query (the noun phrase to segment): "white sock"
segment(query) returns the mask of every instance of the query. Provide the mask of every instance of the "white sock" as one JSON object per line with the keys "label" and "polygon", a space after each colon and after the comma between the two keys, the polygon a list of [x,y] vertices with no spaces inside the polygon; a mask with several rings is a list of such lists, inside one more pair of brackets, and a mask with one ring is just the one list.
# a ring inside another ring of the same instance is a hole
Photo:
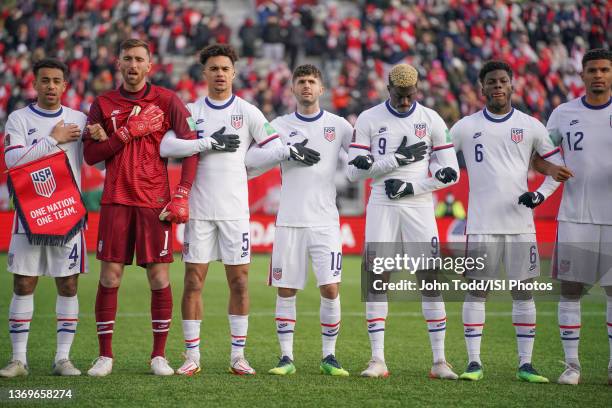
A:
{"label": "white sock", "polygon": [[228,315],[230,327],[231,335],[231,359],[232,361],[238,358],[244,358],[244,349],[246,344],[248,328],[248,315]]}
{"label": "white sock", "polygon": [[434,363],[445,361],[445,353],[444,346],[446,327],[446,320],[445,305],[441,296],[435,297],[430,297],[422,296],[422,312],[428,327],[430,342],[432,350]]}
{"label": "white sock", "polygon": [[482,336],[485,320],[485,298],[474,297],[470,295],[468,295],[463,305],[463,314],[464,334],[468,355],[469,362],[474,361],[482,365],[480,358],[480,349]]}
{"label": "white sock", "polygon": [[293,339],[296,321],[296,296],[288,297],[282,297],[277,295],[275,317],[278,341],[279,341],[281,353],[281,357],[286,356],[293,360]]}
{"label": "white sock", "polygon": [[69,359],[69,354],[71,346],[73,342],[77,327],[79,310],[79,304],[77,295],[70,297],[66,297],[58,295],[56,301],[57,333],[57,346],[55,358],[56,363],[63,359]]}
{"label": "white sock", "polygon": [[517,344],[519,359],[519,367],[527,363],[531,363],[533,347],[535,339],[536,323],[536,308],[533,299],[528,300],[513,300],[512,317],[513,325],[515,329],[517,340]]}
{"label": "white sock", "polygon": [[335,347],[340,328],[341,314],[340,297],[339,295],[334,299],[329,299],[321,296],[320,307],[320,317],[322,340],[322,357],[325,357],[331,354],[335,356]]}
{"label": "white sock", "polygon": [[610,358],[608,368],[612,368],[612,296],[607,296],[607,329],[609,341],[610,353]]}
{"label": "white sock", "polygon": [[366,302],[366,315],[369,341],[370,339],[372,357],[374,357],[384,361],[384,339],[386,318],[388,313],[388,302]]}
{"label": "white sock", "polygon": [[565,359],[566,363],[580,365],[578,352],[581,326],[581,307],[580,300],[572,300],[562,297],[558,305],[558,318],[560,334],[561,339],[565,355]]}
{"label": "white sock", "polygon": [[34,309],[33,295],[20,296],[13,294],[9,309],[9,331],[12,344],[13,355],[12,360],[18,360],[27,365],[27,357],[26,359],[28,335]]}
{"label": "white sock", "polygon": [[190,358],[197,358],[198,363],[200,359],[200,328],[201,320],[182,320],[182,325],[184,337],[186,351],[190,353]]}

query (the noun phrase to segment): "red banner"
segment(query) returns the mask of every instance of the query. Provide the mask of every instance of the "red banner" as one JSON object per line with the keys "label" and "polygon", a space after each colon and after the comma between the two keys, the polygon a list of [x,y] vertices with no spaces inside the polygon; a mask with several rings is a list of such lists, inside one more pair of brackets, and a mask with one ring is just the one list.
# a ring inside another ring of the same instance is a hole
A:
{"label": "red banner", "polygon": [[62,246],[78,233],[86,223],[87,212],[81,198],[79,189],[72,173],[66,154],[62,151],[10,169],[8,182],[9,190],[13,196],[18,216],[26,231],[30,244]]}
{"label": "red banner", "polygon": [[[266,253],[271,252],[274,238],[275,225],[275,216],[251,215],[251,237],[252,249],[254,253]],[[363,248],[365,228],[365,217],[341,217],[341,234],[343,245],[344,254],[360,254]],[[442,243],[449,242],[460,242],[464,240],[464,222],[450,218],[442,218],[437,220],[440,240]],[[555,239],[557,222],[553,220],[537,220],[536,224],[538,243],[553,243]],[[14,216],[12,212],[0,212],[0,251],[8,251],[11,233],[10,228]],[[87,246],[90,251],[95,251],[98,231],[99,213],[89,213],[88,227],[85,232]],[[179,252],[182,248],[184,225],[173,228],[174,249]],[[540,254],[542,258],[550,258],[552,245],[540,245]]]}

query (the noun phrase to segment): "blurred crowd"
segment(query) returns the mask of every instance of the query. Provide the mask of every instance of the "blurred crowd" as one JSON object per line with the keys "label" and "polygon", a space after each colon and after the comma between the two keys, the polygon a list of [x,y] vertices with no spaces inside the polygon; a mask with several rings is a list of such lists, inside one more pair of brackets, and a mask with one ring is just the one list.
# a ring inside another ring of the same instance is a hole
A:
{"label": "blurred crowd", "polygon": [[[235,42],[241,55],[235,93],[257,105],[270,119],[295,108],[289,87],[292,68],[306,57],[323,68],[328,92],[325,102],[329,108],[350,119],[362,111],[386,98],[386,74],[391,65],[408,61],[420,70],[422,102],[438,111],[450,125],[464,115],[471,114],[482,107],[476,76],[484,61],[495,58],[507,60],[514,69],[514,106],[544,120],[559,103],[577,96],[583,91],[579,75],[581,57],[588,48],[608,47],[612,41],[612,31],[609,27],[612,11],[605,0],[581,1],[421,0],[362,0],[346,2],[296,0],[252,1],[255,11],[231,26],[213,3],[209,14],[193,7],[194,2],[159,0],[20,0],[3,2],[0,17],[0,125],[9,113],[34,97],[31,61],[47,56],[56,56],[66,61],[70,68],[70,88],[64,98],[64,105],[87,112],[94,96],[119,84],[119,77],[114,67],[118,43],[129,36],[150,40],[155,56],[151,81],[176,90],[185,102],[204,95],[206,91],[195,56],[198,50],[211,43]],[[185,61],[184,72],[177,72],[177,61]]]}

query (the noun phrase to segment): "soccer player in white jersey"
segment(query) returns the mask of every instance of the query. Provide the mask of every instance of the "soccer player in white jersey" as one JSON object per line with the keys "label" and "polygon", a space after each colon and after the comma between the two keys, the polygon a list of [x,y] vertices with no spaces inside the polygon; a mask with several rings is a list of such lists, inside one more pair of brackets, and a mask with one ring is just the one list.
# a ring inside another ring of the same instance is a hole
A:
{"label": "soccer player in white jersey", "polygon": [[[434,111],[416,102],[418,73],[415,68],[405,63],[391,68],[388,89],[390,97],[387,101],[363,112],[357,119],[353,140],[350,146],[347,176],[352,181],[373,177],[372,189],[367,208],[365,237],[366,247],[374,243],[400,243],[407,256],[420,257],[425,243],[425,250],[438,252],[438,235],[433,206],[432,192],[458,181],[458,162],[448,135],[448,130],[442,118]],[[444,303],[439,291],[422,292],[422,309],[428,328],[433,354],[433,365],[429,375],[433,378],[454,379],[458,378],[446,362],[444,348],[446,316]],[[386,294],[366,300],[366,312],[367,326],[371,345],[372,357],[362,375],[370,377],[385,377],[389,375],[384,358],[384,333],[388,307]],[[420,279],[430,279],[435,273],[431,270],[416,271]]]}
{"label": "soccer player in white jersey", "polygon": [[288,152],[268,161],[261,157],[264,152],[260,147],[252,146],[247,154],[247,170],[254,171],[281,163],[282,183],[279,209],[277,217],[274,243],[269,275],[269,284],[277,288],[275,319],[278,338],[281,350],[281,356],[277,366],[269,370],[270,374],[281,375],[294,374],[296,370],[293,360],[293,339],[296,322],[296,295],[298,290],[304,289],[307,279],[309,256],[312,261],[312,265],[320,292],[320,317],[322,344],[322,358],[320,369],[322,373],[335,376],[348,376],[335,357],[335,347],[340,328],[341,312],[339,290],[342,265],[342,249],[334,179],[340,154],[347,154],[353,130],[350,124],[344,119],[320,108],[319,99],[323,92],[322,75],[319,69],[312,65],[301,65],[295,69],[292,78],[292,91],[297,101],[297,111],[272,120],[272,126],[278,131],[282,141],[289,146],[307,145],[320,153],[321,160],[309,167],[290,159]]}
{"label": "soccer player in white jersey", "polygon": [[[183,259],[186,263],[182,304],[183,328],[186,350],[184,363],[176,372],[182,375],[193,375],[200,371],[200,326],[202,311],[201,290],[211,261],[220,260],[224,263],[230,292],[228,315],[231,338],[231,353],[230,372],[239,375],[253,375],[255,371],[244,357],[248,326],[249,299],[248,294],[248,272],[250,260],[249,215],[245,156],[248,148],[252,142],[258,143],[267,154],[274,155],[280,150],[287,151],[288,147],[282,144],[276,132],[257,108],[232,93],[232,81],[235,76],[234,62],[238,59],[234,50],[230,45],[219,44],[206,47],[200,54],[200,60],[208,87],[208,96],[187,105],[195,123],[199,140],[183,140],[170,133],[165,136],[160,147],[162,157],[187,157],[197,153],[201,153],[195,180],[190,195],[190,218],[185,229]],[[295,154],[298,148],[290,153],[297,160],[305,160],[305,154]],[[226,129],[233,134],[225,134]]]}
{"label": "soccer player in white jersey", "polygon": [[557,381],[561,384],[579,384],[581,370],[578,353],[581,324],[581,299],[584,289],[598,283],[603,287],[607,296],[607,331],[610,348],[610,358],[608,366],[608,384],[612,386],[612,214],[609,209],[612,198],[612,125],[612,51],[603,49],[594,49],[585,53],[582,62],[583,71],[581,76],[586,88],[585,95],[558,106],[552,113],[547,123],[547,128],[552,138],[561,144],[565,164],[575,172],[575,176],[565,183],[558,219],[557,242],[553,263],[553,276],[560,281],[561,297],[558,306],[558,316],[560,335],[565,355],[566,368]]}
{"label": "soccer player in white jersey", "polygon": [[[40,276],[52,276],[55,280],[58,293],[56,303],[57,329],[57,345],[53,373],[57,375],[73,376],[82,374],[69,359],[69,353],[76,331],[79,311],[77,287],[79,273],[87,273],[87,258],[83,233],[78,234],[63,247],[29,244],[24,227],[15,215],[12,237],[8,255],[8,271],[13,273],[13,295],[9,309],[9,330],[13,352],[12,361],[0,371],[0,377],[24,376],[28,374],[26,354],[28,337],[34,306],[33,295]],[[10,114],[6,125],[5,160],[8,169],[56,152],[60,149],[66,153],[74,176],[79,188],[83,151],[81,136],[87,117],[82,113],[61,105],[61,97],[67,86],[68,67],[56,59],[44,59],[34,63],[33,70],[35,76],[34,87],[37,93],[37,101]]]}
{"label": "soccer player in white jersey", "polygon": [[[558,187],[559,183],[548,177],[535,192],[528,192],[527,176],[531,159],[534,152],[556,164],[561,164],[559,149],[554,146],[544,126],[536,119],[512,107],[511,102],[512,88],[512,71],[507,63],[500,61],[489,61],[484,65],[479,74],[483,94],[486,99],[486,108],[459,121],[451,129],[455,150],[463,152],[470,181],[468,213],[466,232],[467,238],[466,252],[468,256],[486,256],[486,267],[480,271],[476,270],[467,270],[464,277],[473,281],[482,281],[499,277],[500,264],[504,262],[507,278],[516,281],[529,282],[540,274],[537,245],[532,209],[538,206]],[[533,383],[545,383],[549,380],[538,374],[531,363],[536,323],[536,310],[531,291],[514,288],[511,293],[513,299],[512,319],[516,334],[519,358],[517,379]],[[463,309],[464,334],[469,358],[467,370],[459,378],[474,381],[484,378],[480,354],[480,347],[485,317],[486,290],[474,290],[466,293]]]}

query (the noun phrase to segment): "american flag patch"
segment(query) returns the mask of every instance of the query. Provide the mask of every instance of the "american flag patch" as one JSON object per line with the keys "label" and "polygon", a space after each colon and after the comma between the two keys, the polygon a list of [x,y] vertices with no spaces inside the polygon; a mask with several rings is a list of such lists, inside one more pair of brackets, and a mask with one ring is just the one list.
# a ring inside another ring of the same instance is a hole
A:
{"label": "american flag patch", "polygon": [[324,130],[324,135],[325,139],[331,142],[335,140],[335,127],[325,127]]}
{"label": "american flag patch", "polygon": [[243,115],[231,115],[231,125],[235,130],[240,129],[243,125]]}
{"label": "american flag patch", "polygon": [[427,133],[427,127],[426,123],[422,122],[420,123],[418,123],[414,124],[415,134],[416,137],[421,138],[425,137]]}
{"label": "american flag patch", "polygon": [[46,167],[46,168],[38,170],[34,172],[30,173],[31,178],[33,182],[36,193],[41,196],[48,198],[51,196],[56,189],[56,183],[52,172],[50,167]]}
{"label": "american flag patch", "polygon": [[523,129],[521,128],[512,128],[511,131],[511,139],[513,142],[518,144],[519,143],[523,140]]}

